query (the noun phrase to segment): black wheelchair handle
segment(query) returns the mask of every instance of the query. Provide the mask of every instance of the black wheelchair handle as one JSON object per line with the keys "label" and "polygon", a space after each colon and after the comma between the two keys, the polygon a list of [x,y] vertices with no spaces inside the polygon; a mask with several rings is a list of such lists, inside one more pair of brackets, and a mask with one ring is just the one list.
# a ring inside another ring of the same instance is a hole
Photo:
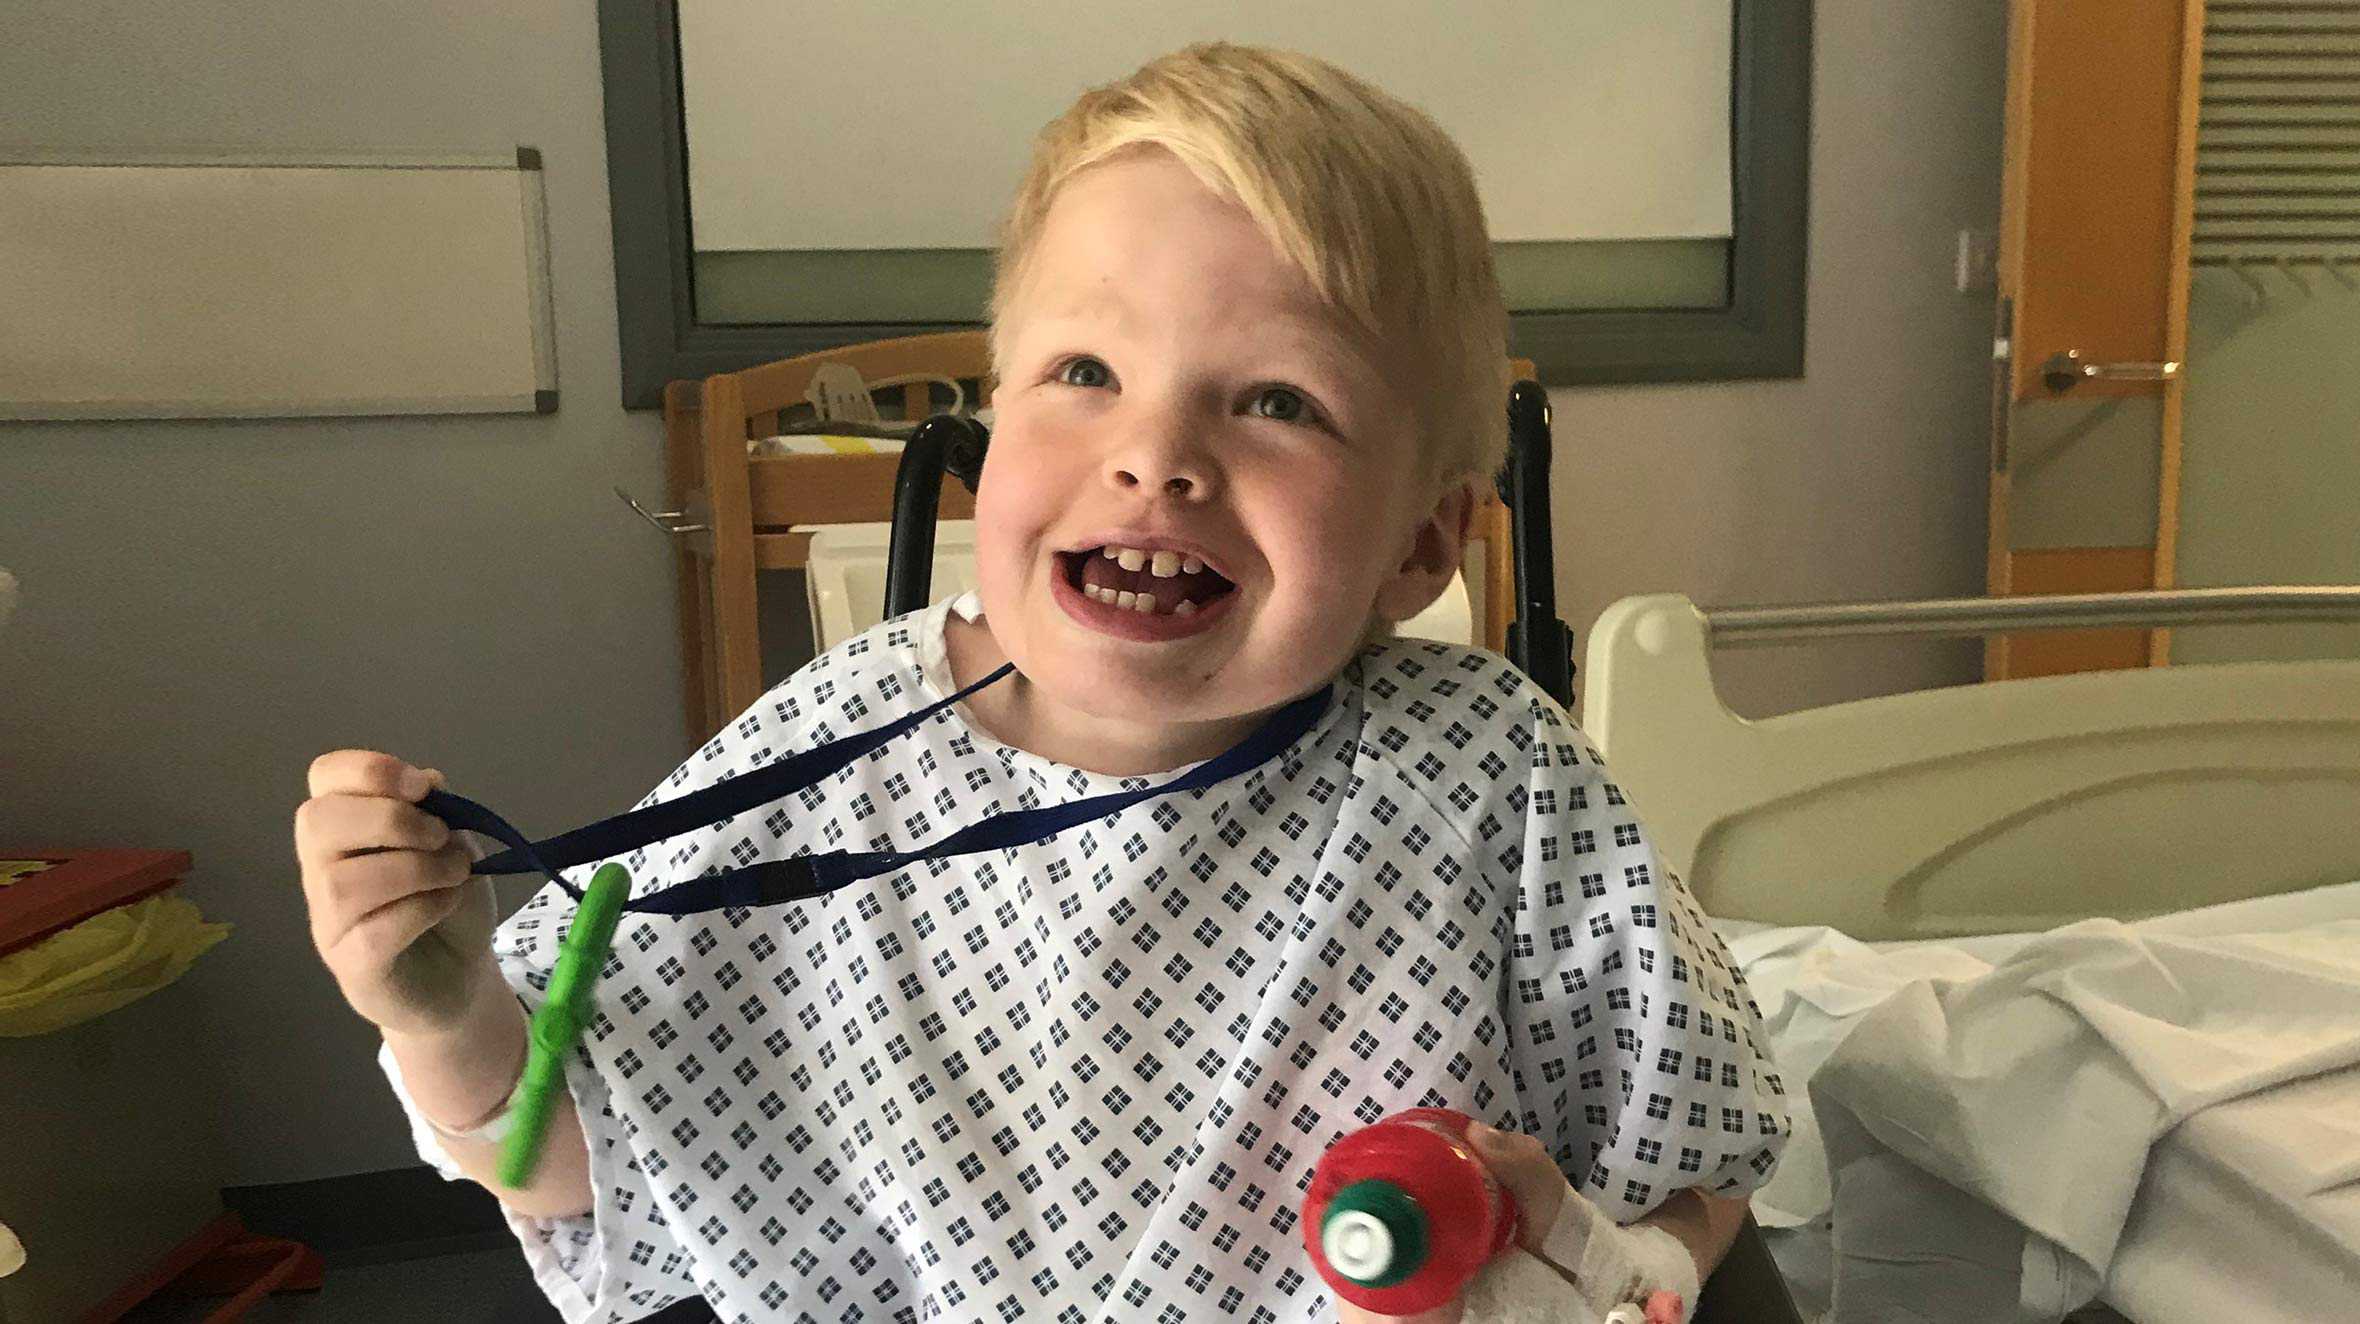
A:
{"label": "black wheelchair handle", "polygon": [[980,422],[965,416],[938,414],[923,420],[905,443],[896,472],[884,599],[884,617],[890,618],[923,608],[930,600],[936,528],[943,475],[949,472],[973,493],[977,488],[989,433]]}
{"label": "black wheelchair handle", "polygon": [[1572,633],[1558,617],[1555,604],[1553,540],[1550,506],[1551,414],[1545,389],[1537,382],[1525,379],[1512,386],[1509,403],[1509,457],[1497,484],[1511,513],[1514,580],[1517,608],[1507,642],[1509,659],[1544,691],[1569,708],[1574,702],[1572,675]]}

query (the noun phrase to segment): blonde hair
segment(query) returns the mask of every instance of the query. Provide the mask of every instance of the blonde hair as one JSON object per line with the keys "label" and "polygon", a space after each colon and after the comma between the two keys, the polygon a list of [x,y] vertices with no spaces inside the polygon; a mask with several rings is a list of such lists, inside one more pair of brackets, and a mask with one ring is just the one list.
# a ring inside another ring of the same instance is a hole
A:
{"label": "blonde hair", "polygon": [[1324,60],[1284,50],[1217,42],[1193,45],[1154,60],[1118,82],[1089,90],[1038,134],[1029,167],[1002,228],[991,311],[995,361],[1004,324],[1057,191],[1077,173],[1128,149],[1149,146],[1167,149],[1211,189],[1237,202],[1334,311],[1356,330],[1421,366],[1414,396],[1430,475],[1440,481],[1491,477],[1505,460],[1506,317],[1472,170],[1458,146],[1424,113]]}

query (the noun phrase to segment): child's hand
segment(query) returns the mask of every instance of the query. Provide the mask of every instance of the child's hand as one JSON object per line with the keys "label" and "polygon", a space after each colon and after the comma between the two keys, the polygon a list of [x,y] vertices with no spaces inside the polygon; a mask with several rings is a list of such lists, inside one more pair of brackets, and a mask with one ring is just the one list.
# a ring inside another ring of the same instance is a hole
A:
{"label": "child's hand", "polygon": [[[1555,1264],[1542,1254],[1543,1243],[1556,1223],[1566,1201],[1584,1198],[1573,1190],[1537,1137],[1498,1130],[1476,1121],[1467,1130],[1468,1141],[1493,1177],[1514,1201],[1518,1215],[1518,1246],[1571,1283],[1576,1266]],[[1339,1301],[1339,1324],[1460,1324],[1464,1316],[1463,1301],[1411,1316],[1381,1316]],[[1679,1324],[1677,1299],[1664,1292],[1646,1305],[1647,1324]]]}
{"label": "child's hand", "polygon": [[[1515,1204],[1518,1217],[1518,1245],[1535,1255],[1566,1198],[1578,1198],[1536,1137],[1500,1131],[1476,1121],[1468,1128],[1467,1137],[1477,1156]],[[1346,1302],[1339,1302],[1339,1324],[1461,1324],[1464,1304],[1456,1302],[1411,1316],[1388,1316],[1368,1312]]]}
{"label": "child's hand", "polygon": [[490,951],[495,905],[489,879],[470,877],[473,852],[447,825],[415,805],[427,790],[442,783],[441,773],[416,768],[389,754],[342,749],[317,758],[309,770],[310,797],[295,813],[295,842],[316,948],[354,1010],[387,1033],[423,1035],[455,1027],[486,979],[499,979]]}

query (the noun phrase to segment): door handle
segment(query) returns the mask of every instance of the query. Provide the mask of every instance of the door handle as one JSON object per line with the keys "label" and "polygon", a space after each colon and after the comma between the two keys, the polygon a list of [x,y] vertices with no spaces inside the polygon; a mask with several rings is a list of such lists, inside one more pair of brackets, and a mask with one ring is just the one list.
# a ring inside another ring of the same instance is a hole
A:
{"label": "door handle", "polygon": [[2053,355],[2042,364],[2041,371],[2044,382],[2052,393],[2064,393],[2085,379],[2132,381],[2166,381],[2179,378],[2183,366],[2177,361],[2141,361],[2098,363],[2086,361],[2080,350],[2068,349]]}

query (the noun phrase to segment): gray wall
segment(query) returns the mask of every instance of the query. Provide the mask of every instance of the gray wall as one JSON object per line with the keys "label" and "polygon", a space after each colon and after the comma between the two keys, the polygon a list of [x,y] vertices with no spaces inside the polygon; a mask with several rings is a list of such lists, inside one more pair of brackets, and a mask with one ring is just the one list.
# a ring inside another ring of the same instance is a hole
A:
{"label": "gray wall", "polygon": [[558,830],[633,800],[678,760],[680,698],[670,572],[658,535],[623,512],[608,487],[661,492],[659,421],[620,410],[596,26],[591,5],[560,0],[252,5],[213,0],[18,0],[0,51],[0,133],[52,146],[234,146],[258,150],[540,147],[546,164],[562,408],[551,417],[0,425],[0,560],[24,581],[18,618],[0,634],[0,841],[181,847],[196,855],[188,894],[237,930],[187,978],[210,1018],[211,1038],[175,1069],[219,1072],[231,1112],[233,1185],[310,1178],[413,1161],[370,1057],[371,1034],[343,1005],[311,949],[289,838],[310,757],[344,744],[392,749],[432,763],[529,830]]}
{"label": "gray wall", "polygon": [[[389,748],[432,762],[529,829],[556,830],[631,801],[676,761],[679,701],[669,568],[653,532],[621,515],[606,488],[659,489],[658,422],[619,410],[596,35],[591,6],[550,0],[249,7],[216,1],[20,0],[0,60],[0,122],[10,136],[45,145],[498,149],[529,142],[546,158],[564,407],[551,418],[14,425],[0,437],[0,560],[24,579],[24,606],[0,640],[0,841],[164,845],[195,852],[190,895],[238,929],[181,986],[206,1014],[210,1034],[172,1070],[216,1074],[230,1105],[233,1184],[305,1179],[413,1161],[371,1063],[371,1036],[340,1004],[310,948],[288,838],[307,760],[340,744]],[[1806,381],[1558,393],[1559,576],[1564,615],[1580,623],[1621,594],[1674,588],[1709,603],[1977,592],[1980,582],[1986,300],[1950,291],[1952,232],[1995,213],[2002,48],[1998,6],[1832,0],[1820,6],[1812,206],[1810,376]],[[1964,646],[1899,645],[1737,655],[1723,669],[1739,710],[1761,711],[1972,678]]]}
{"label": "gray wall", "polygon": [[[1957,294],[1951,260],[1958,228],[1996,225],[2005,62],[2004,4],[1823,0],[1816,8],[1806,377],[1777,383],[1553,392],[1558,576],[1561,615],[1582,627],[1613,599],[1641,591],[1681,591],[1703,605],[1982,594],[1991,296]],[[1874,641],[1724,654],[1715,664],[1725,701],[1747,716],[1979,678],[1978,644]]]}
{"label": "gray wall", "polygon": [[[2185,389],[2179,579],[2189,585],[2360,583],[2360,353],[2360,297],[2310,268],[2315,293],[2306,296],[2282,276],[2263,276],[2272,297],[2261,309],[2249,306],[2243,286],[2227,271],[2200,269],[2191,294],[2188,382]],[[2360,624],[2303,625],[2175,630],[2174,661],[2217,662],[2360,656]]]}

